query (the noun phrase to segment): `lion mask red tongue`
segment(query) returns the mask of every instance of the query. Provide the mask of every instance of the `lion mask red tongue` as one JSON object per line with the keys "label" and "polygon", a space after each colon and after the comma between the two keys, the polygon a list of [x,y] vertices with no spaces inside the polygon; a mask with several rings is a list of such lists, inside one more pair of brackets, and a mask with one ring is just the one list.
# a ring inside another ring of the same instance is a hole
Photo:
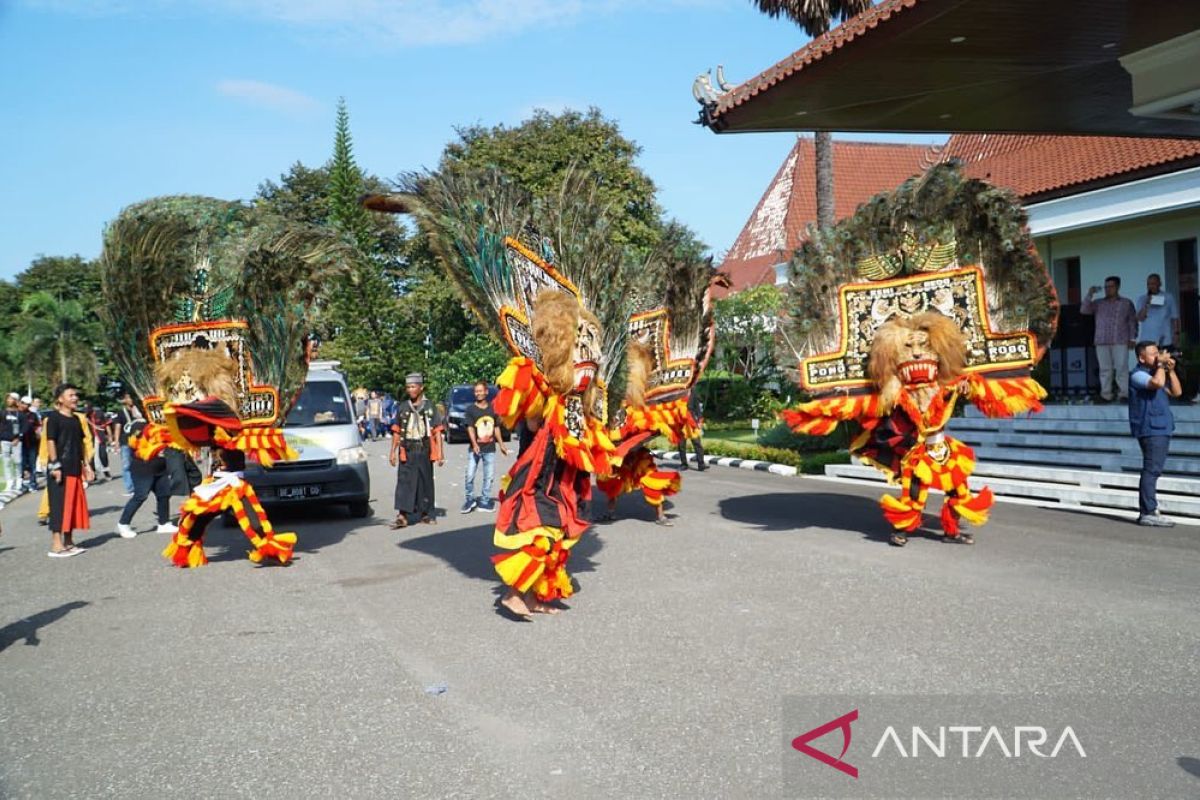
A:
{"label": "lion mask red tongue", "polygon": [[902,363],[898,369],[902,380],[905,385],[914,385],[933,382],[936,378],[938,373],[938,361],[930,359],[920,359]]}

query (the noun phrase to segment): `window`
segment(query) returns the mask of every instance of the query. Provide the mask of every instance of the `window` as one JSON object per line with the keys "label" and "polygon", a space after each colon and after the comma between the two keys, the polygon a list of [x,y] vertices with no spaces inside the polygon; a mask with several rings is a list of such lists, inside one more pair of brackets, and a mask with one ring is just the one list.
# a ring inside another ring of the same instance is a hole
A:
{"label": "window", "polygon": [[351,424],[353,420],[344,385],[337,381],[311,381],[306,383],[297,401],[287,416],[284,427],[304,427],[333,424]]}

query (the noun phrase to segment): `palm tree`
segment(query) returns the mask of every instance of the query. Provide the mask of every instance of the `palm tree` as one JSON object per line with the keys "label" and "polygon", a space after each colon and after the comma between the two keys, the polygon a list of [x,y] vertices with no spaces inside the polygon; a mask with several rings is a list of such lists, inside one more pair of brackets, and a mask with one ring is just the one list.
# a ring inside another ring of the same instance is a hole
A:
{"label": "palm tree", "polygon": [[48,373],[57,367],[56,378],[60,381],[66,381],[71,364],[82,381],[94,381],[97,371],[97,360],[94,347],[101,339],[99,326],[87,309],[76,299],[63,300],[45,291],[29,294],[24,300],[14,347],[27,370],[46,369]]}
{"label": "palm tree", "polygon": [[[810,36],[814,38],[828,32],[835,20],[840,23],[864,11],[872,5],[873,0],[751,0],[758,10],[772,17],[785,16],[797,24]],[[814,131],[816,181],[817,223],[820,228],[832,227],[835,222],[834,199],[832,136],[829,131]]]}

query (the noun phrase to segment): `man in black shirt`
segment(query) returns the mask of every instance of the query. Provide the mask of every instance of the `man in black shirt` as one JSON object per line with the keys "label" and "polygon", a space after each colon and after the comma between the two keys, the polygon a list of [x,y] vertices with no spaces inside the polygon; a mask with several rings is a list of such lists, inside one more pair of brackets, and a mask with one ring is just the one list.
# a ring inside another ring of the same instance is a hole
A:
{"label": "man in black shirt", "polygon": [[37,478],[37,458],[40,447],[41,432],[41,421],[39,415],[31,408],[31,397],[25,396],[20,399],[18,407],[21,418],[20,436],[21,440],[21,467],[24,491],[35,491],[39,489]]}
{"label": "man in black shirt", "polygon": [[409,525],[409,515],[416,515],[421,523],[435,524],[433,463],[444,464],[441,439],[444,424],[443,413],[424,395],[423,374],[413,373],[406,377],[407,398],[398,404],[396,420],[392,427],[393,437],[389,459],[391,465],[397,468],[397,482],[394,497],[394,505],[397,515],[391,526],[394,530]]}
{"label": "man in black shirt", "polygon": [[20,443],[21,415],[18,409],[19,397],[14,391],[7,396],[3,413],[0,417],[0,481],[4,482],[0,490],[11,491],[19,489],[22,483],[21,476]]}
{"label": "man in black shirt", "polygon": [[[707,469],[700,430],[702,423],[703,405],[694,387],[689,396],[687,405],[689,413],[697,423],[697,436],[691,442],[697,458],[697,471],[703,471]],[[681,438],[679,444],[680,470],[685,470],[689,468],[686,453],[686,445],[689,440]]]}
{"label": "man in black shirt", "polygon": [[90,528],[90,522],[83,482],[94,480],[94,474],[85,457],[83,424],[75,412],[78,402],[77,388],[70,384],[62,384],[54,391],[55,407],[46,420],[48,490],[50,511],[49,527],[52,533],[52,543],[48,556],[58,558],[73,556],[84,551],[73,542],[73,530]]}
{"label": "man in black shirt", "polygon": [[[473,386],[475,402],[466,409],[465,420],[471,451],[468,456],[465,474],[465,501],[460,513],[469,513],[477,507],[484,511],[495,511],[495,502],[491,496],[494,480],[496,447],[505,455],[509,453],[501,438],[501,428],[488,400],[488,385],[480,380]],[[481,464],[483,468],[482,493],[478,496],[474,495],[475,474]]]}
{"label": "man in black shirt", "polygon": [[143,419],[142,414],[135,404],[129,392],[124,392],[120,399],[121,406],[118,410],[114,425],[114,441],[119,442],[122,464],[122,477],[126,496],[133,496],[135,489],[131,468],[133,458],[131,449],[128,443],[132,425],[136,421]]}

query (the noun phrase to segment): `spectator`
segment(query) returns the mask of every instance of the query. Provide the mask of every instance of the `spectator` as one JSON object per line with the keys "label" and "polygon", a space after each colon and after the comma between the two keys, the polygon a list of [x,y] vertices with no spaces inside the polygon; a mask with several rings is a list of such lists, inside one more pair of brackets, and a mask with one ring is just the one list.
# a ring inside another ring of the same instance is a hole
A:
{"label": "spectator", "polygon": [[[501,438],[501,426],[488,400],[488,385],[480,380],[473,387],[475,402],[466,408],[465,420],[471,451],[468,455],[465,476],[465,501],[460,513],[469,513],[477,507],[484,511],[495,511],[495,504],[491,494],[494,482],[496,447],[505,455],[509,453]],[[482,491],[480,496],[474,496],[475,475],[480,464],[483,468]]]}
{"label": "spectator", "polygon": [[390,392],[383,393],[383,419],[385,431],[390,431],[392,425],[395,421],[396,410],[397,406],[396,400]]}
{"label": "spectator", "polygon": [[[134,478],[135,492],[125,506],[116,527],[116,532],[123,538],[134,538],[138,534],[131,524],[135,514],[152,491],[156,497],[157,533],[175,534],[179,529],[170,521],[170,502],[173,482],[167,461],[163,456],[163,451],[170,448],[148,446],[144,453],[150,457],[144,460],[135,454],[131,468]],[[146,425],[145,420],[138,419],[131,423],[127,438],[140,436]]]}
{"label": "spectator", "polygon": [[1174,430],[1170,399],[1178,397],[1182,392],[1174,361],[1169,353],[1161,352],[1154,341],[1141,341],[1136,344],[1137,364],[1129,379],[1132,389],[1129,399],[1129,419],[1132,435],[1137,439],[1143,454],[1143,461],[1139,486],[1139,525],[1170,528],[1174,523],[1159,514],[1156,496],[1157,480],[1164,468],[1170,440]]}
{"label": "spectator", "polygon": [[389,459],[390,464],[397,469],[397,480],[394,497],[394,505],[397,515],[391,527],[396,529],[408,526],[410,515],[416,515],[421,523],[435,524],[435,490],[433,472],[434,461],[439,467],[444,464],[441,440],[444,423],[443,413],[425,396],[423,375],[413,372],[406,377],[406,391],[408,398],[400,402],[392,431],[393,435]]}
{"label": "spectator", "polygon": [[[703,418],[703,405],[699,398],[697,391],[693,388],[689,396],[687,404],[689,413],[695,421],[697,426],[697,434],[695,438],[690,440],[697,459],[697,471],[703,471],[707,469],[704,454],[701,429]],[[680,470],[685,470],[689,468],[687,458],[686,449],[687,439],[681,436],[679,444]]]}
{"label": "spectator", "polygon": [[1138,341],[1152,341],[1162,348],[1179,342],[1180,324],[1180,317],[1176,300],[1172,295],[1161,290],[1161,277],[1157,274],[1152,274],[1147,277],[1147,293],[1139,297],[1135,303],[1139,325]]}
{"label": "spectator", "polygon": [[48,491],[49,497],[49,523],[52,534],[52,543],[48,556],[59,558],[73,556],[84,551],[73,543],[74,530],[90,528],[90,520],[83,483],[94,478],[85,447],[83,423],[75,411],[78,404],[77,388],[70,384],[61,384],[55,391],[55,410],[48,414],[46,423]]}
{"label": "spectator", "polygon": [[3,491],[17,491],[22,486],[21,461],[21,440],[20,436],[22,416],[18,408],[19,395],[14,392],[7,395],[2,418],[0,416],[0,478],[3,482]]}
{"label": "spectator", "polygon": [[98,482],[102,473],[105,481],[113,478],[109,469],[109,429],[108,422],[103,412],[88,402],[84,407],[83,411],[91,432],[94,444],[93,451],[94,455],[93,464],[93,469]]}
{"label": "spectator", "polygon": [[355,418],[360,434],[360,438],[367,439],[366,420],[366,394],[365,390],[359,389],[354,392],[354,400]]}
{"label": "spectator", "polygon": [[120,405],[113,427],[113,439],[119,443],[122,467],[122,477],[126,497],[133,497],[135,490],[135,486],[131,470],[131,464],[133,456],[128,441],[134,422],[143,420],[143,415],[134,402],[129,392],[124,392],[120,399]]}
{"label": "spectator", "polygon": [[32,401],[29,396],[24,396],[19,400],[18,409],[22,416],[21,432],[21,468],[25,491],[37,491],[39,487],[37,479],[37,458],[41,436],[41,421],[39,416],[31,407]]}
{"label": "spectator", "polygon": [[1110,403],[1114,399],[1112,385],[1115,377],[1117,388],[1117,399],[1123,402],[1128,400],[1128,355],[1136,340],[1137,330],[1137,315],[1132,301],[1119,295],[1120,277],[1110,276],[1104,281],[1104,297],[1094,302],[1092,297],[1099,291],[1099,287],[1090,287],[1080,308],[1080,314],[1095,316],[1095,332],[1094,341],[1099,367],[1101,402]]}
{"label": "spectator", "polygon": [[383,402],[377,390],[372,390],[367,401],[366,410],[370,435],[372,441],[378,441],[382,436],[383,406]]}

